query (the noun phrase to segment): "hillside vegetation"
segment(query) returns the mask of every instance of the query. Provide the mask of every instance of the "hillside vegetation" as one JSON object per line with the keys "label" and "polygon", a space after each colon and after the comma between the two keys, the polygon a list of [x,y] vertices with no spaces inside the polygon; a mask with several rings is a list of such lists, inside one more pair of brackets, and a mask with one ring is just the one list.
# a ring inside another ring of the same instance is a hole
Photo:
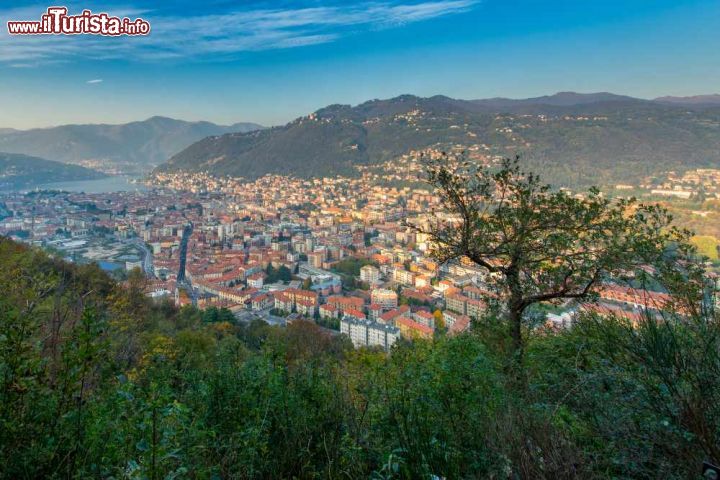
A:
{"label": "hillside vegetation", "polygon": [[102,173],[76,165],[70,165],[20,154],[0,153],[0,190],[9,189],[29,188],[46,183],[68,181],[90,180],[106,177]]}
{"label": "hillside vegetation", "polygon": [[478,145],[486,155],[510,156],[519,152],[531,170],[543,172],[546,179],[557,185],[577,186],[602,185],[635,181],[664,171],[717,166],[720,162],[720,107],[710,105],[693,108],[684,104],[666,104],[607,94],[585,95],[567,93],[538,99],[518,100],[497,99],[474,101],[458,100],[440,96],[423,98],[407,95],[387,100],[374,100],[356,106],[332,105],[280,127],[244,134],[236,133],[205,138],[172,157],[160,167],[160,171],[208,171],[215,174],[254,178],[269,173],[289,174],[304,177],[356,173],[354,166],[383,162],[417,149]]}
{"label": "hillside vegetation", "polygon": [[458,337],[399,344],[391,353],[353,349],[343,337],[328,336],[311,323],[300,322],[283,329],[258,322],[245,325],[218,321],[225,315],[204,316],[195,309],[150,303],[143,294],[143,277],[133,274],[125,286],[114,283],[94,265],[75,266],[48,258],[45,254],[0,238],[0,459],[0,478],[429,478],[433,475],[452,478],[693,478],[704,459],[719,461],[720,330],[716,319],[657,322],[648,318],[635,329],[619,320],[585,319],[569,330],[551,334],[540,329],[529,333],[527,349],[528,386],[520,390],[508,378],[492,321]]}

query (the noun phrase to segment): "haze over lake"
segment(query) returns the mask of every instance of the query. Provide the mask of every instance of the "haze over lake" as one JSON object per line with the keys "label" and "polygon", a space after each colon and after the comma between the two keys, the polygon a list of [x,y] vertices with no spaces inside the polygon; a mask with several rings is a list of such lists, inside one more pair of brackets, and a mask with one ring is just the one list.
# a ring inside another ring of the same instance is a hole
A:
{"label": "haze over lake", "polygon": [[120,176],[109,176],[105,178],[91,180],[62,182],[55,182],[39,185],[38,189],[58,190],[75,192],[96,193],[107,193],[123,191],[147,191],[147,187],[141,183],[132,183],[133,180],[137,180],[138,177]]}

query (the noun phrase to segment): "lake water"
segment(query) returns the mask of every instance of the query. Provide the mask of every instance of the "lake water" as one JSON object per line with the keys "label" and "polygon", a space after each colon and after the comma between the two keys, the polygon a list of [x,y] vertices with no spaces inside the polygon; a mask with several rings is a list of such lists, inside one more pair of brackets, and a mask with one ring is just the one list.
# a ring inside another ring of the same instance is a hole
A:
{"label": "lake water", "polygon": [[119,176],[110,176],[105,178],[93,180],[48,183],[38,186],[39,189],[57,190],[61,190],[73,192],[98,193],[106,193],[124,191],[138,191],[142,192],[147,191],[147,187],[140,183],[130,183],[135,177]]}

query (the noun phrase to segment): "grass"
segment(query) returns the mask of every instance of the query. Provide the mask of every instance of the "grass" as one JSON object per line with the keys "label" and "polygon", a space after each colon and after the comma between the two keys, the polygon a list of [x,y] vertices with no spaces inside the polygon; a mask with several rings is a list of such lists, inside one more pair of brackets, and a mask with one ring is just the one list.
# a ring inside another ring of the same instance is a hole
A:
{"label": "grass", "polygon": [[700,235],[698,236],[693,236],[691,239],[692,244],[698,248],[699,253],[713,261],[718,261],[719,258],[718,249],[720,242],[716,237],[708,235]]}

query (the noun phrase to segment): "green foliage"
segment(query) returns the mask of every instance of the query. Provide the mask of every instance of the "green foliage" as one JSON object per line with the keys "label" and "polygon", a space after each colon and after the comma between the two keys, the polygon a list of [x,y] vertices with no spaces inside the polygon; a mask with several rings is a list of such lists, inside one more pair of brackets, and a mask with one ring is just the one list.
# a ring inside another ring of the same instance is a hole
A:
{"label": "green foliage", "polygon": [[334,264],[331,270],[341,275],[343,287],[348,290],[352,290],[358,288],[362,288],[363,286],[361,282],[356,278],[360,276],[360,269],[366,265],[376,265],[374,262],[368,259],[364,259],[352,257],[348,257]]}
{"label": "green foliage", "polygon": [[35,186],[45,183],[65,181],[88,180],[102,178],[106,176],[97,171],[76,165],[58,162],[36,157],[13,153],[0,153],[0,175],[2,179],[1,188],[26,188]]}
{"label": "green foliage", "polygon": [[275,283],[279,281],[287,282],[292,280],[292,273],[289,268],[282,264],[277,270],[271,265],[273,264],[268,264],[266,271],[267,276],[264,283]]}
{"label": "green foliage", "polygon": [[333,265],[332,270],[338,273],[350,276],[359,276],[361,268],[366,265],[375,265],[373,261],[366,259],[362,259],[351,257],[339,261]]}
{"label": "green foliage", "polygon": [[400,293],[399,296],[399,302],[398,300],[399,305],[407,305],[415,307],[431,307],[432,305],[425,301],[420,300],[416,298],[408,297],[405,296]]}
{"label": "green foliage", "polygon": [[713,261],[717,261],[719,258],[719,254],[720,240],[719,240],[713,236],[705,235],[700,236],[693,236],[691,239],[692,243],[697,247],[699,253]]}
{"label": "green foliage", "polygon": [[[358,386],[359,402],[366,402],[369,406],[368,417],[362,420],[376,449],[375,455],[385,464],[389,462],[395,464],[388,472],[406,478],[428,478],[432,475],[450,478],[460,478],[470,476],[488,476],[501,460],[486,440],[491,435],[493,418],[502,407],[500,379],[480,343],[469,337],[460,337],[435,343],[422,342],[397,348],[388,360],[381,360],[375,368],[368,368],[369,373],[363,372],[363,364],[358,371],[365,383]],[[351,363],[350,369],[359,368]]]}
{"label": "green foliage", "polygon": [[228,309],[224,307],[220,308],[212,306],[204,310],[202,316],[202,320],[206,323],[220,323],[224,322],[233,323],[235,322],[235,318],[232,312]]}
{"label": "green foliage", "polygon": [[[524,317],[528,308],[548,301],[592,299],[602,282],[608,280],[646,280],[652,271],[657,276],[684,274],[687,286],[699,285],[698,270],[683,266],[694,253],[688,242],[690,232],[674,227],[667,211],[658,205],[644,205],[632,199],[607,200],[594,187],[580,198],[541,182],[539,177],[522,169],[518,159],[505,159],[497,170],[475,167],[462,156],[455,158],[447,156],[428,164],[428,182],[438,189],[443,212],[458,216],[457,224],[435,219],[432,215],[426,226],[415,226],[418,230],[430,234],[436,245],[431,253],[441,262],[466,258],[496,277],[494,288],[500,295],[514,357],[521,364],[524,346],[523,329],[528,323]],[[457,160],[458,167],[449,167],[450,160]],[[491,296],[485,300],[491,304],[495,297]]]}
{"label": "green foliage", "polygon": [[644,316],[638,325],[632,325],[624,319],[585,317],[571,330],[531,341],[528,364],[533,365],[533,397],[542,402],[553,423],[572,436],[577,445],[584,450],[593,469],[611,477],[642,478],[693,478],[703,460],[720,459],[720,410],[715,399],[720,392],[720,324],[717,316],[683,318]]}
{"label": "green foliage", "polygon": [[[317,111],[315,120],[300,117],[284,126],[240,135],[235,134],[201,140],[175,155],[158,169],[165,171],[208,171],[219,176],[228,175],[257,178],[269,173],[279,173],[308,178],[313,176],[356,175],[355,165],[378,164],[427,147],[479,144],[492,145],[494,155],[525,151],[527,166],[535,171],[541,171],[556,184],[568,186],[613,185],[617,183],[639,182],[645,177],[669,170],[677,171],[717,165],[720,139],[716,126],[720,117],[717,108],[688,111],[686,107],[665,105],[619,97],[609,102],[601,101],[575,105],[547,105],[542,101],[532,104],[503,105],[460,100],[439,96],[425,98],[406,95],[395,98],[370,101],[357,106],[333,105]],[[405,115],[414,110],[423,112],[410,121]],[[513,134],[502,132],[509,127]]]}
{"label": "green foliage", "polygon": [[317,324],[322,326],[326,328],[338,331],[340,330],[340,320],[336,318],[323,318],[319,317],[315,320]]}
{"label": "green foliage", "polygon": [[714,314],[657,320],[650,316],[634,327],[620,320],[589,317],[564,332],[533,331],[527,343],[527,388],[519,392],[503,366],[502,343],[482,331],[428,341],[399,342],[390,353],[369,349],[353,350],[347,338],[331,334],[310,322],[298,321],[282,329],[256,319],[248,324],[219,321],[223,311],[152,303],[143,296],[143,276],[131,275],[126,286],[117,285],[96,267],[68,265],[6,240],[0,242],[0,395],[0,479],[63,478],[131,478],[135,479],[210,478],[588,478],[690,478],[703,460],[720,461],[720,403],[720,325]]}

